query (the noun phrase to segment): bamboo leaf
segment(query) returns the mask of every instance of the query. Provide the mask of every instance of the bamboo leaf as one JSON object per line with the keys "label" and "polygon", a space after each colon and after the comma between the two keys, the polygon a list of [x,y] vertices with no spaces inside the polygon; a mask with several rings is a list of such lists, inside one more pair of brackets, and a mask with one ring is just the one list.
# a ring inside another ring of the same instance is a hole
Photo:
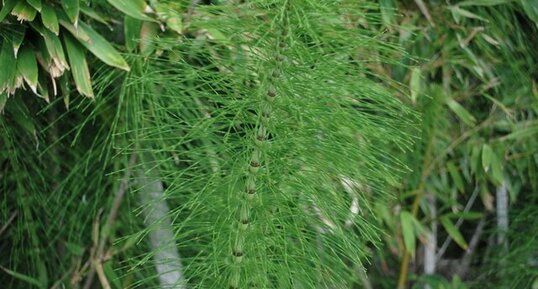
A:
{"label": "bamboo leaf", "polygon": [[[79,28],[90,38],[90,42],[82,41],[80,42],[82,45],[98,58],[108,65],[112,66],[128,71],[130,70],[129,66],[123,58],[115,48],[104,38],[89,26],[83,22],[79,22]],[[74,35],[75,37],[78,35]]]}
{"label": "bamboo leaf", "polygon": [[413,104],[415,104],[418,97],[421,92],[421,71],[419,67],[414,67],[411,72],[410,82],[410,86],[411,98]]}
{"label": "bamboo leaf", "polygon": [[38,82],[37,91],[38,91],[37,95],[41,98],[48,102],[49,102],[49,92],[48,85],[47,85],[50,80],[51,79],[42,74],[39,74],[38,77]]}
{"label": "bamboo leaf", "polygon": [[485,144],[482,147],[482,155],[481,153],[482,166],[485,172],[488,172],[490,168],[491,162],[492,164],[492,159],[495,158],[495,155],[493,151],[489,145]]}
{"label": "bamboo leaf", "polygon": [[453,99],[451,98],[447,98],[446,103],[453,112],[466,124],[470,126],[473,126],[476,122],[476,120],[472,114],[468,111],[461,105]]}
{"label": "bamboo leaf", "polygon": [[132,17],[141,20],[146,21],[157,22],[145,14],[145,12],[148,7],[144,0],[108,0],[109,3],[117,9],[126,14]]}
{"label": "bamboo leaf", "polygon": [[488,20],[478,15],[467,10],[461,8],[457,6],[448,7],[453,14],[454,15],[455,13],[455,19],[458,19],[458,17],[463,17],[467,18],[480,20],[485,22],[489,22]]}
{"label": "bamboo leaf", "polygon": [[50,75],[54,77],[62,76],[64,70],[69,68],[63,49],[63,47],[59,38],[59,37],[49,30],[41,27],[37,23],[33,23],[33,27],[40,32],[43,37],[45,41],[45,45],[54,65],[53,67],[48,67]]}
{"label": "bamboo leaf", "polygon": [[18,1],[17,3],[11,12],[12,15],[16,16],[18,21],[33,21],[35,17],[37,14],[37,10],[35,9],[31,6],[25,1]]}
{"label": "bamboo leaf", "polygon": [[440,218],[440,221],[443,226],[452,239],[463,249],[467,249],[468,246],[465,240],[460,232],[454,224],[448,217],[444,216]]}
{"label": "bamboo leaf", "polygon": [[12,41],[14,53],[15,57],[17,57],[18,51],[24,39],[24,37],[26,33],[26,26],[20,25],[18,25],[14,27],[9,31],[11,41]]}
{"label": "bamboo leaf", "polygon": [[80,7],[80,11],[85,15],[109,27],[110,27],[109,23],[100,15],[95,10],[88,6],[83,3],[82,4]]}
{"label": "bamboo leaf", "polygon": [[17,69],[23,77],[25,81],[30,87],[34,93],[37,93],[38,73],[38,68],[37,63],[33,49],[27,45],[22,47],[22,48],[19,54],[17,62]]}
{"label": "bamboo leaf", "polygon": [[35,9],[40,12],[41,12],[42,6],[41,0],[27,0],[25,1],[29,4]]}
{"label": "bamboo leaf", "polygon": [[500,158],[498,158],[496,154],[493,154],[493,156],[491,160],[491,170],[489,174],[490,177],[494,184],[498,185],[498,186],[502,184],[503,180],[503,173],[502,164]]}
{"label": "bamboo leaf", "polygon": [[[11,42],[7,40],[4,40],[0,51],[0,62],[3,66],[10,67],[16,67],[16,60],[13,51]],[[10,90],[13,84],[15,76],[15,69],[0,69],[0,94],[6,90]]]}
{"label": "bamboo leaf", "polygon": [[69,85],[69,80],[65,73],[58,80],[62,94],[63,100],[64,100],[64,104],[67,110],[69,110],[70,105],[70,101],[71,89]]}
{"label": "bamboo leaf", "polygon": [[452,161],[448,161],[447,164],[447,168],[450,174],[453,181],[457,188],[460,192],[464,192],[464,184],[460,173],[458,168],[456,166]]}
{"label": "bamboo leaf", "polygon": [[67,16],[66,15],[64,20],[62,14],[57,14],[59,17],[59,22],[61,26],[62,26],[78,39],[85,42],[90,42],[90,38],[80,27],[76,27],[72,24],[71,24],[67,18]]}
{"label": "bamboo leaf", "polygon": [[0,94],[0,114],[2,114],[4,113],[4,109],[8,99],[8,94],[4,92],[3,92],[1,93]]}
{"label": "bamboo leaf", "polygon": [[94,98],[93,91],[91,85],[91,80],[89,71],[84,52],[84,50],[77,41],[68,35],[64,36],[64,41],[67,51],[71,67],[71,72],[76,85],[77,90],[83,95],[88,96],[86,97]]}
{"label": "bamboo leaf", "polygon": [[3,0],[3,5],[1,9],[0,10],[0,22],[2,22],[6,16],[10,14],[10,13],[16,5],[18,1],[16,0],[5,0],[4,2]]}
{"label": "bamboo leaf", "polygon": [[523,139],[529,137],[533,137],[537,135],[538,135],[538,127],[537,125],[531,126],[527,126],[521,125],[523,126],[518,126],[514,131],[509,134],[502,137],[501,139],[504,140],[513,140],[517,139],[518,140]]}
{"label": "bamboo leaf", "polygon": [[0,266],[0,268],[8,274],[17,279],[32,285],[36,286],[40,288],[44,288],[44,284],[43,286],[37,279],[27,275],[10,270],[4,267]]}
{"label": "bamboo leaf", "polygon": [[413,221],[413,217],[410,213],[406,211],[402,211],[400,214],[400,218],[403,237],[406,250],[412,255],[410,256],[414,256],[416,243],[415,236]]}
{"label": "bamboo leaf", "polygon": [[523,9],[529,18],[537,24],[538,24],[538,2],[535,0],[520,0]]}
{"label": "bamboo leaf", "polygon": [[56,35],[60,34],[59,33],[59,24],[58,19],[56,13],[52,7],[46,4],[42,7],[41,16],[43,25],[52,32]]}
{"label": "bamboo leaf", "polygon": [[469,211],[471,212],[467,212],[449,213],[444,215],[448,218],[460,218],[466,220],[475,220],[479,219],[483,217],[483,213],[479,212],[475,212]]}
{"label": "bamboo leaf", "polygon": [[72,23],[76,26],[77,26],[79,15],[80,8],[79,4],[79,0],[62,0],[61,2],[64,10],[66,14]]}

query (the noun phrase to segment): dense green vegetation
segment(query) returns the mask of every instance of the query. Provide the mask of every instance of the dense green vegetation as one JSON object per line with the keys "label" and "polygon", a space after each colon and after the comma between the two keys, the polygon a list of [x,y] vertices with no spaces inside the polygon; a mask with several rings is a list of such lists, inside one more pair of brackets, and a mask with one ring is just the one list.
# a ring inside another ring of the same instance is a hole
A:
{"label": "dense green vegetation", "polygon": [[538,288],[538,184],[536,173],[538,162],[538,68],[538,3],[532,0],[396,1],[271,0],[237,1],[108,0],[88,1],[3,0],[0,6],[0,283],[3,288],[368,288]]}

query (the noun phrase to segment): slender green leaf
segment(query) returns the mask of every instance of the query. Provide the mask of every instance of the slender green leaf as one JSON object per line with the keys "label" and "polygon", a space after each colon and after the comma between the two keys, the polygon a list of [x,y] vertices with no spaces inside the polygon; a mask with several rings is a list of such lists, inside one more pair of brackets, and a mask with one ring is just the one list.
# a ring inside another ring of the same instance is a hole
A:
{"label": "slender green leaf", "polygon": [[66,109],[69,110],[70,106],[70,103],[71,89],[69,85],[69,80],[65,73],[58,80],[62,94],[61,94],[63,98]]}
{"label": "slender green leaf", "polygon": [[529,18],[537,24],[538,24],[538,1],[534,0],[520,0],[523,9]]}
{"label": "slender green leaf", "polygon": [[406,211],[402,211],[400,214],[401,227],[404,241],[404,244],[407,251],[413,256],[414,256],[415,252],[415,248],[416,244],[414,228],[413,222],[413,218],[412,214]]}
{"label": "slender green leaf", "polygon": [[80,9],[79,0],[62,0],[61,2],[64,10],[66,14],[72,23],[76,26],[78,22],[79,14]]}
{"label": "slender green leaf", "polygon": [[48,83],[50,80],[49,78],[42,74],[39,74],[38,77],[38,82],[37,91],[38,91],[37,95],[41,98],[49,102],[49,94]]}
{"label": "slender green leaf", "polygon": [[536,137],[538,134],[538,125],[531,126],[527,126],[521,125],[522,126],[517,126],[517,127],[514,131],[509,134],[502,137],[501,139],[504,140],[520,140],[529,137]]}
{"label": "slender green leaf", "polygon": [[472,114],[468,111],[461,105],[453,99],[451,98],[447,98],[446,102],[450,109],[466,124],[470,126],[473,126],[476,122],[476,120]]}
{"label": "slender green leaf", "polygon": [[145,21],[150,21],[157,22],[145,14],[146,9],[148,6],[144,0],[108,0],[109,3],[117,9],[126,14],[134,18]]}
{"label": "slender green leaf", "polygon": [[91,80],[89,71],[85,56],[83,47],[74,39],[68,35],[64,36],[64,41],[67,51],[71,67],[71,72],[76,85],[77,90],[83,95],[88,97],[93,98],[94,96],[91,84]]}
{"label": "slender green leaf", "polygon": [[27,0],[25,1],[38,11],[41,12],[42,8],[42,4],[41,0]]}
{"label": "slender green leaf", "polygon": [[454,224],[448,217],[444,216],[440,218],[440,221],[443,226],[452,239],[463,249],[467,249],[468,246],[465,240],[460,232]]}
{"label": "slender green leaf", "polygon": [[76,27],[71,23],[69,21],[66,16],[61,13],[58,14],[60,25],[66,29],[78,39],[85,42],[90,42],[90,38],[80,27]]}
{"label": "slender green leaf", "polygon": [[0,94],[0,114],[2,114],[4,113],[4,109],[8,99],[8,94],[4,92],[3,92],[1,93]]}
{"label": "slender green leaf", "polygon": [[0,268],[8,274],[17,279],[32,285],[36,286],[40,288],[44,288],[46,286],[42,284],[41,284],[39,280],[30,276],[16,272],[0,266]]}
{"label": "slender green leaf", "polygon": [[456,166],[452,161],[448,161],[447,164],[447,168],[450,174],[453,181],[457,188],[460,192],[464,192],[464,185],[463,180],[460,173],[458,168]]}
{"label": "slender green leaf", "polygon": [[502,184],[503,180],[503,170],[501,161],[499,157],[494,153],[492,158],[491,159],[491,169],[489,174],[488,174],[495,185],[499,186]]}
{"label": "slender green leaf", "polygon": [[471,212],[467,212],[449,213],[444,215],[448,218],[460,218],[466,220],[475,220],[479,219],[483,217],[483,213],[470,211]]}
{"label": "slender green leaf", "polygon": [[419,67],[414,67],[411,71],[410,83],[410,87],[411,97],[412,103],[416,103],[416,101],[418,97],[421,92],[421,71]]}
{"label": "slender green leaf", "polygon": [[49,73],[54,77],[60,76],[64,70],[69,68],[60,39],[59,37],[49,30],[42,28],[37,25],[34,25],[35,28],[39,27],[39,31],[41,32],[48,52],[54,64],[55,69],[59,72],[49,71]]}
{"label": "slender green leaf", "polygon": [[478,15],[467,10],[461,8],[457,6],[452,6],[448,8],[450,9],[450,11],[456,16],[455,19],[459,19],[456,17],[463,17],[467,18],[480,20],[485,22],[489,22],[488,20]]}
{"label": "slender green leaf", "polygon": [[[115,48],[104,38],[100,35],[88,25],[80,21],[79,27],[85,34],[89,36],[90,40],[89,42],[83,41],[79,42],[98,58],[107,64],[124,70],[129,71],[130,70],[129,66],[123,58]],[[75,37],[78,35],[74,35]]]}
{"label": "slender green leaf", "polygon": [[37,63],[33,49],[28,45],[24,45],[21,50],[18,57],[17,64],[17,69],[23,77],[25,81],[30,87],[34,93],[37,93],[38,73],[38,68]]}
{"label": "slender green leaf", "polygon": [[83,14],[105,25],[109,27],[110,27],[110,24],[96,11],[83,3],[81,3],[80,10]]}
{"label": "slender green leaf", "polygon": [[12,15],[16,16],[18,21],[33,21],[35,17],[37,14],[37,10],[35,9],[31,6],[25,1],[18,1],[17,3],[11,12]]}
{"label": "slender green leaf", "polygon": [[18,25],[10,29],[10,39],[13,45],[13,48],[15,57],[17,57],[18,51],[24,39],[26,32],[26,26],[20,25]]}
{"label": "slender green leaf", "polygon": [[2,22],[6,16],[10,14],[10,13],[16,5],[18,1],[16,0],[5,0],[1,9],[0,10],[0,22]]}
{"label": "slender green leaf", "polygon": [[492,159],[495,158],[495,155],[492,149],[488,144],[484,144],[482,147],[482,155],[481,153],[482,166],[485,172],[488,172],[490,168],[491,162],[492,164]]}
{"label": "slender green leaf", "polygon": [[[11,42],[7,40],[4,40],[0,51],[0,62],[2,66],[9,67],[16,67],[16,60],[13,51]],[[4,92],[5,90],[9,90],[12,86],[14,82],[15,76],[15,69],[0,69],[0,93]]]}
{"label": "slender green leaf", "polygon": [[42,21],[44,26],[52,32],[57,35],[59,34],[59,24],[58,19],[56,13],[52,7],[46,4],[42,7],[41,15]]}

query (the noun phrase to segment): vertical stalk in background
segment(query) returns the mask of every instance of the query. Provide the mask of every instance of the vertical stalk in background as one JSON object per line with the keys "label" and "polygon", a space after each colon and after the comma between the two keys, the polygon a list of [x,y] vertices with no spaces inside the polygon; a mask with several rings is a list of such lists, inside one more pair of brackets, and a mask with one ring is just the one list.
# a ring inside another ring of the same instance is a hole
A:
{"label": "vertical stalk in background", "polygon": [[508,213],[508,196],[506,180],[504,180],[501,185],[501,186],[497,188],[496,195],[496,204],[497,226],[498,231],[497,240],[497,244],[503,246],[505,253],[508,249],[508,244],[506,239],[506,235],[508,231],[509,226]]}
{"label": "vertical stalk in background", "polygon": [[[437,222],[436,220],[437,216],[437,212],[435,196],[433,193],[429,192],[426,195],[427,205],[430,212],[431,223],[430,228],[430,232],[427,232],[426,241],[424,248],[424,273],[427,275],[431,275],[435,274],[436,268],[436,260],[437,238]],[[430,285],[426,285],[425,289],[430,289]]]}
{"label": "vertical stalk in background", "polygon": [[150,245],[150,249],[154,254],[153,259],[158,276],[161,289],[182,289],[186,288],[180,256],[176,246],[170,216],[170,210],[165,198],[163,184],[159,177],[159,174],[156,168],[147,166],[152,163],[154,159],[148,152],[141,154],[141,166],[136,169],[136,180],[139,187],[139,193],[140,201],[144,207],[143,212],[144,218],[144,222],[149,231]]}

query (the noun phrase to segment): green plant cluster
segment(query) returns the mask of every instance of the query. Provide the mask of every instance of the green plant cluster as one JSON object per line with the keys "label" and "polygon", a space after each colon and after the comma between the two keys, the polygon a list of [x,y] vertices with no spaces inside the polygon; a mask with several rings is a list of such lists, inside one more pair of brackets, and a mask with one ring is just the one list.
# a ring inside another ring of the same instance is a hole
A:
{"label": "green plant cluster", "polygon": [[538,149],[538,93],[537,78],[538,5],[532,0],[376,0],[262,0],[240,1],[106,0],[92,1],[4,0],[0,5],[0,68],[0,85],[0,283],[7,288],[115,288],[295,288],[399,288],[461,289],[470,288],[534,288],[538,283],[536,217],[538,213]]}
{"label": "green plant cluster", "polygon": [[[420,140],[405,162],[414,170],[395,191],[399,198],[387,207],[379,205],[377,214],[383,216],[383,226],[391,232],[385,239],[385,246],[378,251],[377,264],[370,269],[375,288],[404,288],[413,282],[417,288],[459,288],[464,285],[447,285],[454,276],[467,281],[465,286],[480,288],[527,288],[536,283],[538,270],[532,263],[527,250],[537,246],[536,234],[518,228],[525,223],[530,226],[536,213],[537,191],[536,173],[537,163],[537,133],[538,93],[536,83],[537,70],[535,64],[538,57],[535,47],[538,35],[538,5],[533,1],[482,1],[478,0],[458,1],[379,1],[384,23],[372,29],[387,29],[386,40],[403,45],[406,51],[418,59],[411,70],[396,66],[378,65],[376,70],[409,86],[408,102],[421,112],[422,126]],[[502,195],[506,195],[510,222],[509,232],[503,232],[496,222],[501,219]],[[426,249],[433,244],[435,272],[425,272]],[[507,241],[497,245],[499,235],[508,234]]]}
{"label": "green plant cluster", "polygon": [[[398,148],[399,153],[411,147],[411,137],[406,131],[416,120],[412,111],[393,96],[394,87],[386,87],[366,68],[372,56],[358,52],[375,47],[380,52],[405,54],[396,47],[379,41],[376,34],[356,26],[361,21],[380,21],[367,3],[320,1],[252,1],[241,4],[203,5],[174,10],[182,17],[182,29],[165,29],[178,23],[169,17],[151,19],[144,10],[128,10],[126,6],[113,6],[124,13],[125,58],[129,72],[91,61],[93,99],[77,96],[70,101],[74,109],[66,110],[57,97],[44,109],[37,99],[9,97],[2,123],[2,161],[3,175],[2,194],[2,218],[9,226],[2,240],[2,272],[12,288],[28,286],[86,288],[164,287],[169,280],[158,270],[170,260],[159,259],[164,247],[152,247],[163,231],[161,224],[169,219],[174,248],[179,252],[183,280],[175,279],[174,288],[320,288],[357,286],[363,281],[357,277],[369,255],[368,246],[379,242],[379,230],[363,218],[371,212],[371,202],[385,200],[387,186],[398,183],[398,177],[406,168],[398,155],[387,155],[382,146]],[[157,218],[154,210],[164,202],[170,208]]]}

